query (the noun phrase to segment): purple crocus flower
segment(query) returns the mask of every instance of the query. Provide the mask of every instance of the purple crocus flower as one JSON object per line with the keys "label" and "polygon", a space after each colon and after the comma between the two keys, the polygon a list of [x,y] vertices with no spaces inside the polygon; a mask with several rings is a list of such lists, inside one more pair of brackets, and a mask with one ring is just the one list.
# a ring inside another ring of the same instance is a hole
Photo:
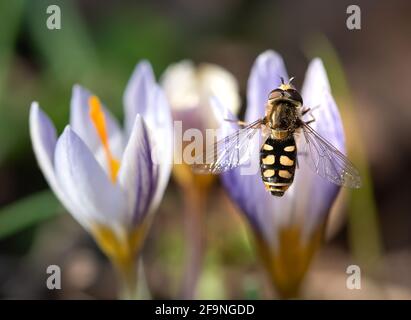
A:
{"label": "purple crocus flower", "polygon": [[40,108],[37,102],[33,102],[30,111],[30,133],[34,151],[39,165],[50,187],[64,206],[83,227],[94,236],[95,240],[117,268],[125,283],[125,294],[129,296],[134,294],[136,281],[136,261],[145,237],[152,213],[154,213],[160,202],[168,182],[172,161],[172,125],[170,109],[162,90],[155,81],[149,62],[141,62],[136,68],[129,82],[124,95],[125,115],[125,130],[121,129],[116,120],[92,93],[78,85],[74,86],[71,102],[70,123],[58,138],[53,124],[48,117]]}
{"label": "purple crocus flower", "polygon": [[[325,180],[312,171],[304,161],[299,161],[293,184],[283,197],[275,197],[266,191],[259,172],[255,174],[245,174],[240,167],[222,174],[222,181],[232,199],[246,216],[254,232],[259,253],[272,281],[280,295],[287,298],[295,296],[313,255],[321,242],[327,217],[339,191],[340,187]],[[322,61],[317,58],[310,62],[301,92],[305,106],[311,107],[315,120],[311,125],[317,132],[342,152],[346,150],[342,123],[337,106],[331,94],[328,79]],[[280,55],[273,51],[267,51],[258,56],[252,68],[248,82],[247,103],[245,122],[250,123],[264,116],[265,108],[269,92],[281,84],[281,78],[289,79],[283,61]],[[223,120],[228,118],[235,119],[221,104],[215,101],[215,110],[219,117],[224,135],[238,130],[237,124]],[[256,134],[255,145],[256,149],[252,156],[252,162],[259,164],[259,149],[260,143]],[[298,150],[303,150],[301,143],[304,138],[302,134],[296,137]]]}

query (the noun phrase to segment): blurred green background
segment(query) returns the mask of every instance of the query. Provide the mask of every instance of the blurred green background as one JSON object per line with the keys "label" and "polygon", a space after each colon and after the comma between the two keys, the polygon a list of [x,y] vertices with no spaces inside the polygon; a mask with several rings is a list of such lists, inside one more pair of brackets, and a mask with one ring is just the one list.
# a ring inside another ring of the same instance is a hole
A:
{"label": "blurred green background", "polygon": [[[100,1],[94,0],[56,1],[0,0],[0,298],[115,298],[115,280],[109,264],[86,233],[60,206],[48,188],[36,164],[28,134],[28,112],[31,101],[37,100],[61,132],[68,120],[72,84],[79,83],[96,93],[121,120],[122,116],[122,93],[134,67],[140,59],[149,59],[158,77],[169,64],[185,58],[198,62],[210,62],[222,65],[237,77],[244,99],[248,74],[256,55],[267,49],[274,49],[283,55],[290,74],[296,76],[296,85],[300,86],[308,61],[316,55],[323,59],[331,80],[332,88],[343,114],[352,158],[359,167],[365,180],[365,187],[351,197],[347,194],[337,215],[330,220],[329,240],[317,257],[307,277],[304,296],[308,298],[411,298],[411,217],[409,210],[411,146],[410,142],[411,58],[411,3],[407,1],[357,1],[362,13],[362,30],[351,31],[346,28],[346,9],[350,1],[252,1],[239,0],[179,1]],[[206,219],[207,249],[198,294],[199,298],[267,298],[269,289],[253,252],[246,225],[220,189],[216,187],[213,195],[219,200],[210,205]],[[154,298],[176,298],[181,284],[184,246],[182,231],[181,200],[176,185],[171,181],[149,236],[144,252],[148,283]],[[354,262],[363,268],[363,289],[358,291],[346,290],[346,267]],[[50,291],[45,287],[46,269],[49,264],[59,264],[63,271],[62,291]],[[46,8],[52,4],[60,5],[62,15],[62,30],[48,30]]]}

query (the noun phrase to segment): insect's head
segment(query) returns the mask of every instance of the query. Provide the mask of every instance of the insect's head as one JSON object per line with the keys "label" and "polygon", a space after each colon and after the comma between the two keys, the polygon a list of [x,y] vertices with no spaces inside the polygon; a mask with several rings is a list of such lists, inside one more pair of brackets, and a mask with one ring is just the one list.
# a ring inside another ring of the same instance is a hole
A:
{"label": "insect's head", "polygon": [[287,83],[285,83],[283,78],[281,78],[281,82],[282,82],[279,87],[271,91],[269,95],[269,100],[288,100],[286,101],[291,102],[296,106],[302,106],[303,102],[302,98],[300,94],[291,83],[294,78],[295,77],[291,77]]}

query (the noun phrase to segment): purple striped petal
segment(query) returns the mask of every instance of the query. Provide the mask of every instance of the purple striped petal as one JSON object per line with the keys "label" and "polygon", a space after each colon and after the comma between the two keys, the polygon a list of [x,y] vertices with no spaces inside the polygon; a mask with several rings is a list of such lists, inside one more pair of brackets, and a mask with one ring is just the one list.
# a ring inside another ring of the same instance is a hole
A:
{"label": "purple striped petal", "polygon": [[128,220],[134,225],[141,222],[148,212],[157,187],[159,170],[158,165],[153,163],[151,155],[151,145],[147,128],[142,117],[138,114],[135,119],[135,123],[123,156],[122,162],[118,177],[118,181],[127,194],[128,202],[128,210],[129,215]]}
{"label": "purple striped petal", "polygon": [[151,212],[156,209],[160,202],[168,182],[171,171],[173,156],[173,132],[172,119],[170,107],[163,91],[155,81],[154,75],[150,64],[144,61],[138,64],[128,84],[124,95],[125,115],[126,116],[125,123],[128,132],[131,134],[131,126],[134,122],[136,115],[139,114],[144,118],[151,140],[152,148],[151,152],[154,163],[159,165],[158,182],[149,211]]}

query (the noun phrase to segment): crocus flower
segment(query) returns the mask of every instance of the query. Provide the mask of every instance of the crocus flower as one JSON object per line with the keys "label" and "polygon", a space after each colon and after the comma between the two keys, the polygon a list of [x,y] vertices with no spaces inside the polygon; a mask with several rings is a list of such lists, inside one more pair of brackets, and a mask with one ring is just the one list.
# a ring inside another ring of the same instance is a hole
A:
{"label": "crocus flower", "polygon": [[172,127],[170,110],[162,89],[156,84],[150,64],[142,61],[136,68],[129,82],[124,95],[125,117],[125,130],[121,129],[116,120],[102,104],[96,96],[78,85],[74,85],[71,102],[70,123],[58,138],[53,124],[36,102],[32,103],[30,113],[30,133],[34,151],[39,165],[50,187],[64,206],[73,216],[93,237],[117,269],[124,283],[124,294],[129,297],[135,294],[137,277],[136,263],[152,216],[160,202],[166,187],[170,175],[172,159]]}
{"label": "crocus flower", "polygon": [[[340,188],[317,175],[307,166],[306,162],[299,160],[294,182],[283,197],[275,197],[265,190],[259,172],[252,174],[243,174],[241,166],[223,174],[222,180],[230,196],[247,218],[255,235],[257,247],[265,267],[280,296],[287,298],[295,296],[311,260],[323,237],[326,220]],[[316,58],[309,65],[301,92],[305,106],[312,107],[315,120],[311,125],[316,131],[341,151],[345,151],[345,143],[342,122],[335,102],[331,94],[328,79],[323,65],[320,59]],[[270,91],[279,86],[281,77],[289,79],[283,61],[278,54],[272,51],[266,51],[257,58],[252,68],[248,83],[245,123],[250,123],[264,116],[266,102]],[[227,134],[239,128],[235,123],[222,121],[226,118],[235,118],[224,107],[222,103],[216,103],[216,114],[220,115],[221,130]],[[252,162],[259,164],[259,141],[257,137],[254,144],[258,147],[253,155]],[[302,134],[296,137],[298,150],[304,150],[301,145],[304,138]]]}
{"label": "crocus flower", "polygon": [[[193,143],[198,143],[198,138],[206,138],[205,129],[217,129],[218,125],[218,121],[215,117],[210,104],[210,98],[215,97],[234,114],[238,113],[240,105],[240,100],[238,84],[234,76],[226,70],[218,65],[207,63],[203,63],[195,66],[193,62],[188,60],[184,60],[170,65],[165,71],[162,77],[161,82],[171,107],[175,127],[174,162],[175,164],[173,172],[175,178],[180,185],[192,188],[193,184],[207,188],[213,179],[211,175],[207,176],[194,174],[190,167],[185,164],[189,155],[183,152],[191,141],[191,132],[196,139]],[[179,126],[181,126],[181,138],[179,135]],[[196,157],[193,153],[192,160]],[[204,139],[203,144],[207,143]]]}
{"label": "crocus flower", "polygon": [[210,105],[210,96],[216,96],[234,115],[238,112],[240,105],[240,101],[238,84],[234,76],[229,72],[223,68],[217,65],[209,63],[201,63],[196,67],[192,61],[184,60],[183,61],[170,65],[163,74],[161,81],[172,110],[174,120],[179,120],[183,122],[184,128],[196,128],[202,130],[216,128],[218,124],[215,118]]}
{"label": "crocus flower", "polygon": [[203,218],[205,210],[206,199],[215,177],[211,175],[202,175],[194,174],[187,162],[190,156],[192,160],[197,156],[188,151],[191,143],[199,143],[199,139],[203,139],[203,146],[205,146],[206,129],[217,129],[218,123],[215,117],[210,104],[210,96],[216,96],[234,115],[239,111],[240,101],[238,85],[234,76],[223,68],[215,64],[203,63],[196,66],[188,59],[169,66],[164,73],[161,81],[172,110],[176,138],[175,142],[173,175],[181,189],[184,206],[184,214],[187,251],[182,297],[189,299],[195,297],[195,290],[201,267],[204,232],[203,228],[204,224]]}

